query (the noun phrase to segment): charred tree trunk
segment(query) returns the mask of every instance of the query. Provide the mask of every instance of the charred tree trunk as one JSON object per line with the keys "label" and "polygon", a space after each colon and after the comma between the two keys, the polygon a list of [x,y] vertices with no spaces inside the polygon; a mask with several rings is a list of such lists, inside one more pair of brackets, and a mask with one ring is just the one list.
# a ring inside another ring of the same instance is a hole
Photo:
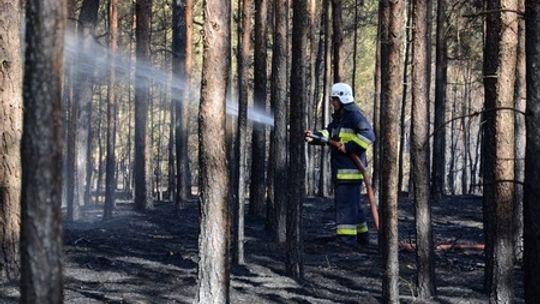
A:
{"label": "charred tree trunk", "polygon": [[[267,87],[267,0],[255,0],[255,25],[254,70],[254,108],[260,111],[266,111]],[[263,123],[254,122],[253,126],[252,145],[252,159],[250,189],[250,204],[249,212],[251,216],[264,216],[265,212],[265,196],[266,192],[265,169],[266,139],[266,129]]]}
{"label": "charred tree trunk", "polygon": [[0,32],[3,36],[0,40],[0,84],[0,104],[2,108],[0,118],[3,122],[0,128],[0,133],[3,139],[0,148],[0,249],[0,286],[4,282],[18,279],[20,271],[19,243],[20,239],[20,194],[21,186],[20,173],[21,169],[20,152],[20,146],[22,127],[22,90],[23,64],[21,52],[21,8],[19,0],[0,0]]}
{"label": "charred tree trunk", "polygon": [[380,187],[381,165],[381,142],[380,138],[381,130],[380,118],[381,110],[381,100],[382,96],[381,89],[382,80],[381,69],[383,64],[381,61],[381,51],[383,40],[382,34],[383,32],[382,25],[387,21],[388,15],[388,10],[383,9],[383,2],[379,0],[379,6],[377,30],[377,34],[375,62],[374,89],[373,112],[373,124],[374,132],[378,138],[373,145],[373,175],[372,182],[374,189],[376,199],[380,198],[379,191]]}
{"label": "charred tree trunk", "polygon": [[416,211],[415,219],[416,223],[417,247],[417,283],[418,295],[420,299],[428,300],[435,296],[434,271],[434,261],[432,227],[430,197],[429,188],[430,184],[429,175],[430,171],[429,138],[429,88],[428,75],[430,62],[427,61],[430,49],[429,44],[428,21],[427,17],[430,0],[414,0],[412,14],[413,22],[413,32],[412,81],[411,85],[412,91],[412,117],[411,130],[412,152],[411,157],[412,165],[411,169],[413,181],[412,181]]}
{"label": "charred tree trunk", "polygon": [[63,302],[63,287],[62,264],[63,247],[61,202],[62,194],[63,135],[62,86],[64,27],[66,8],[65,1],[56,0],[26,1],[26,40],[23,95],[24,105],[23,133],[21,145],[22,158],[21,221],[21,303],[58,304]]}
{"label": "charred tree trunk", "polygon": [[437,9],[436,53],[435,90],[435,110],[433,148],[432,156],[433,164],[431,179],[431,192],[433,199],[437,200],[441,199],[444,194],[446,167],[446,128],[444,124],[445,120],[447,93],[446,95],[447,81],[447,68],[448,64],[447,51],[447,10],[448,0],[438,0]]}
{"label": "charred tree trunk", "polygon": [[230,2],[226,1],[206,0],[204,10],[204,47],[201,85],[201,98],[199,119],[200,171],[201,210],[199,245],[198,289],[198,303],[229,303],[230,272],[229,268],[230,230],[228,163],[226,156],[226,105],[227,87],[230,65]]}
{"label": "charred tree trunk", "polygon": [[[329,93],[331,73],[331,60],[330,39],[331,25],[329,21],[329,0],[323,0],[321,11],[322,11],[321,23],[321,27],[324,27],[324,70],[322,98],[322,105],[321,109],[322,115],[322,126],[325,127],[329,124]],[[330,168],[329,151],[325,149],[321,149],[319,187],[319,196],[324,197],[330,194]]]}
{"label": "charred tree trunk", "polygon": [[[514,108],[522,112],[526,112],[526,68],[525,45],[526,36],[525,35],[525,18],[520,18],[518,27],[518,45],[516,69],[516,77],[514,95]],[[522,261],[523,257],[523,184],[516,182],[514,185],[515,198],[513,214],[514,238],[514,254],[516,261]],[[525,117],[519,113],[515,113],[515,139],[514,143],[515,153],[515,159],[514,176],[517,181],[523,181],[525,168],[524,163],[526,142]],[[525,0],[518,0],[519,8],[520,13],[525,11]]]}
{"label": "charred tree trunk", "polygon": [[[93,68],[81,65],[76,67],[75,79],[75,86],[73,102],[71,103],[69,132],[68,136],[67,165],[66,171],[67,203],[68,205],[66,219],[69,221],[77,220],[80,216],[80,207],[84,205],[85,195],[85,187],[87,171],[87,154],[89,134],[90,113],[89,109],[91,106],[93,79],[87,75],[93,75]],[[89,47],[93,42],[93,35],[95,26],[97,22],[97,16],[99,5],[99,0],[85,0],[83,2],[79,17],[78,38],[83,48]]]}
{"label": "charred tree trunk", "polygon": [[412,5],[412,1],[408,1],[406,11],[407,18],[405,32],[406,33],[405,40],[405,48],[404,61],[403,78],[401,102],[400,121],[400,140],[399,149],[398,172],[398,191],[403,191],[404,169],[405,164],[404,161],[406,132],[406,123],[407,97],[408,85],[409,87],[408,78],[408,70],[410,62],[411,34],[412,11],[411,7]]}
{"label": "charred tree trunk", "polygon": [[485,181],[492,193],[493,201],[485,202],[494,205],[495,220],[493,230],[493,248],[492,252],[493,260],[490,284],[490,303],[510,303],[513,299],[513,244],[512,215],[514,199],[514,146],[514,112],[507,110],[496,110],[502,108],[512,108],[513,104],[516,61],[518,21],[517,16],[517,0],[496,0],[495,7],[505,10],[492,13],[501,27],[491,27],[489,20],[487,26],[488,37],[487,42],[498,45],[498,53],[494,54],[496,61],[495,74],[485,74],[485,77],[493,77],[495,91],[493,96],[496,97],[492,108],[486,99],[486,110],[494,111],[492,117],[494,121],[490,124],[493,130],[488,141],[495,144],[491,146],[485,146],[486,150],[495,150],[486,161],[490,163],[487,167],[492,178]]}
{"label": "charred tree trunk", "polygon": [[[135,96],[135,155],[134,168],[135,190],[135,209],[147,209],[153,207],[152,189],[151,154],[151,144],[147,130],[149,103],[149,93],[150,81],[144,73],[142,66],[137,64],[135,74],[136,87]],[[149,50],[152,7],[152,0],[137,0],[136,5],[136,38],[137,46],[136,50],[137,62],[143,64],[147,63],[150,58]]]}
{"label": "charred tree trunk", "polygon": [[403,1],[398,0],[394,1],[382,1],[382,10],[388,10],[388,18],[382,19],[381,32],[382,36],[381,57],[382,84],[381,89],[381,111],[381,181],[380,198],[382,214],[383,252],[384,270],[383,283],[383,303],[399,303],[399,290],[398,286],[399,276],[398,247],[398,216],[397,212],[398,184],[397,178],[398,168],[397,160],[398,156],[399,130],[399,111],[401,80],[400,70],[401,64],[400,48],[401,44],[403,5]]}
{"label": "charred tree trunk", "polygon": [[[115,152],[116,138],[116,129],[117,121],[116,110],[117,106],[116,81],[116,72],[113,65],[111,65],[110,69],[108,93],[107,114],[107,145],[106,166],[105,199],[105,203],[104,218],[108,219],[112,217],[112,212],[115,206],[116,174],[115,176],[116,158]],[[109,7],[110,46],[111,56],[114,57],[117,51],[118,39],[118,0],[110,0]]]}
{"label": "charred tree trunk", "polygon": [[287,222],[287,229],[286,233],[287,243],[286,268],[287,274],[296,279],[302,279],[304,267],[303,248],[303,232],[302,209],[305,192],[305,165],[304,161],[305,145],[303,138],[305,127],[305,108],[307,96],[306,79],[307,46],[308,26],[308,9],[306,1],[293,1],[292,53],[290,86],[291,92],[296,92],[290,96],[290,127],[289,146],[290,152],[289,156],[290,164],[288,189]]}
{"label": "charred tree trunk", "polygon": [[275,206],[274,233],[274,239],[279,243],[284,243],[286,239],[286,216],[288,176],[287,153],[287,64],[287,52],[288,48],[287,37],[288,9],[287,0],[274,1],[274,36],[272,60],[272,84],[271,97],[274,116],[273,145],[274,162],[273,166],[274,172],[274,202]]}
{"label": "charred tree trunk", "polygon": [[533,303],[540,298],[540,238],[538,237],[540,234],[540,204],[538,204],[538,198],[540,195],[540,162],[538,158],[540,151],[540,76],[538,73],[538,67],[540,63],[540,23],[538,23],[540,16],[540,3],[537,1],[526,1],[526,35],[527,99],[527,142],[525,164],[525,180],[524,203],[524,264],[523,268],[525,273],[525,299],[527,303]]}
{"label": "charred tree trunk", "polygon": [[189,94],[190,90],[192,62],[193,0],[175,0],[173,3],[173,56],[172,63],[173,79],[177,82],[173,86],[172,94],[175,107],[176,159],[177,182],[176,197],[176,202],[177,206],[191,197],[191,181],[189,169],[188,147],[189,127]]}
{"label": "charred tree trunk", "polygon": [[238,41],[238,88],[239,92],[238,103],[237,137],[236,150],[235,157],[236,155],[237,170],[235,176],[239,179],[234,190],[237,200],[234,209],[234,232],[233,255],[233,263],[242,265],[244,261],[244,209],[246,198],[246,168],[245,168],[247,153],[247,113],[249,90],[249,68],[251,61],[251,37],[252,27],[251,20],[253,13],[253,4],[251,0],[243,0],[241,5],[242,11],[242,26],[239,30],[239,37],[241,31],[241,37]]}
{"label": "charred tree trunk", "polygon": [[343,79],[343,60],[342,55],[343,35],[342,6],[342,0],[332,0],[332,40],[333,62],[333,79],[334,83],[341,82]]}

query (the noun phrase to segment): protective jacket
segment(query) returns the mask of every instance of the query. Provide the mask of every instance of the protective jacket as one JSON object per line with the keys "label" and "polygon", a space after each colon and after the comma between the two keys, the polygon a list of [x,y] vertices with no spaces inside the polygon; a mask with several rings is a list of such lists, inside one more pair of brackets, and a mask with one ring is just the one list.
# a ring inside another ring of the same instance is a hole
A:
{"label": "protective jacket", "polygon": [[[313,133],[323,140],[315,140],[310,143],[321,145],[325,143],[330,139],[343,143],[347,152],[357,154],[367,168],[366,150],[375,140],[375,135],[369,122],[358,106],[354,103],[343,105],[341,110],[333,115],[333,121],[324,129]],[[360,183],[364,178],[352,160],[348,155],[332,148],[331,153],[332,174],[336,183]]]}

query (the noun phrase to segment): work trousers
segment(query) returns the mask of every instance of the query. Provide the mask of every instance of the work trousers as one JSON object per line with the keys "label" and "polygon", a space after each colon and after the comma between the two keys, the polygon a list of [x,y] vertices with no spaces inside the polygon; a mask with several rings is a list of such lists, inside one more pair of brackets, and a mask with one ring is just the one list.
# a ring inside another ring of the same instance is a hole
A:
{"label": "work trousers", "polygon": [[368,229],[366,222],[366,218],[361,203],[361,191],[362,183],[335,183],[335,198],[336,220],[336,234],[341,237],[348,237],[356,239],[357,235],[367,235]]}

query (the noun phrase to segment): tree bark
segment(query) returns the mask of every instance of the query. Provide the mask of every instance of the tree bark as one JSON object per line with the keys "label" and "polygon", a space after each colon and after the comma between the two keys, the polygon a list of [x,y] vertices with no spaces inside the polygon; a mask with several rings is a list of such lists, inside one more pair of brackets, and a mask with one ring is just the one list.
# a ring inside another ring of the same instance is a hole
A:
{"label": "tree bark", "polygon": [[22,157],[21,222],[21,303],[58,304],[63,302],[63,284],[62,267],[63,243],[61,201],[62,195],[63,134],[62,88],[64,25],[66,13],[66,1],[55,0],[37,1],[26,1],[26,40],[23,95],[24,105],[24,120],[21,148]]}
{"label": "tree bark", "polygon": [[[266,111],[267,87],[267,0],[255,0],[255,25],[254,70],[254,108],[260,111]],[[250,204],[249,212],[251,216],[258,216],[263,217],[266,211],[265,204],[266,185],[265,176],[266,133],[265,124],[254,122],[253,126],[252,141],[252,159],[250,189]]]}
{"label": "tree bark", "polygon": [[290,106],[289,165],[288,201],[287,210],[287,229],[286,233],[287,243],[286,268],[287,274],[294,278],[299,280],[303,279],[304,262],[303,253],[303,232],[302,209],[305,192],[305,165],[304,161],[305,145],[304,141],[305,119],[305,108],[307,96],[306,80],[306,76],[308,21],[308,9],[306,1],[293,1],[292,53],[290,88],[291,92],[295,92],[290,97]]}
{"label": "tree bark", "polygon": [[[324,66],[323,89],[322,93],[323,97],[321,110],[322,114],[322,126],[325,127],[329,124],[329,93],[331,73],[331,60],[330,39],[331,25],[329,21],[329,0],[323,0],[321,11],[322,11],[322,19],[321,24],[324,29]],[[320,167],[319,196],[323,197],[329,195],[330,191],[330,166],[329,151],[323,148],[321,151]]]}
{"label": "tree bark", "polygon": [[0,145],[0,235],[0,283],[18,279],[20,272],[20,258],[19,254],[20,238],[20,199],[21,183],[20,176],[21,172],[20,147],[22,128],[22,90],[23,64],[21,52],[21,8],[19,0],[0,0],[0,31],[2,35],[0,41],[0,97],[1,112],[0,119],[3,123],[0,127],[0,133],[3,139]]}
{"label": "tree bark", "polygon": [[201,98],[199,119],[200,171],[201,197],[200,201],[201,211],[199,243],[198,294],[197,303],[229,303],[230,272],[229,268],[230,230],[228,164],[226,157],[226,121],[225,117],[227,89],[230,65],[230,1],[206,0],[204,7],[204,47],[201,85]]}
{"label": "tree bark", "polygon": [[[66,173],[67,185],[67,201],[68,205],[66,219],[69,221],[77,220],[80,216],[80,207],[85,204],[85,187],[87,171],[87,156],[89,132],[90,114],[89,108],[91,107],[93,79],[87,75],[93,75],[93,69],[82,65],[76,67],[74,96],[70,112],[71,113],[68,138],[67,163]],[[84,0],[82,5],[79,17],[78,38],[82,48],[88,48],[93,42],[94,29],[97,22],[97,16],[99,5],[99,0]]]}
{"label": "tree bark", "polygon": [[148,137],[147,127],[149,104],[149,93],[150,79],[145,75],[141,64],[149,63],[150,57],[149,51],[151,25],[150,20],[152,12],[152,0],[137,0],[136,5],[136,39],[137,45],[136,50],[137,62],[135,79],[136,83],[135,100],[135,155],[134,168],[135,190],[135,209],[147,209],[153,207],[152,190],[152,175],[151,166],[152,162],[151,151],[151,144]]}
{"label": "tree bark", "polygon": [[398,191],[397,186],[398,166],[397,162],[399,137],[399,111],[401,80],[400,70],[401,64],[400,46],[402,42],[401,38],[402,30],[403,1],[397,0],[395,1],[382,1],[382,10],[388,10],[388,19],[382,19],[381,64],[382,78],[381,93],[381,119],[381,183],[380,198],[382,214],[383,252],[384,270],[382,298],[384,303],[399,303],[399,294],[398,229],[397,225],[398,221],[397,206]]}
{"label": "tree bark", "polygon": [[274,36],[272,60],[272,86],[271,95],[274,117],[273,144],[274,150],[273,166],[274,170],[274,202],[275,206],[274,233],[274,239],[279,243],[284,243],[286,239],[286,216],[288,176],[287,155],[287,66],[287,57],[288,43],[287,39],[288,21],[288,9],[287,0],[274,1]]}
{"label": "tree bark", "polygon": [[[491,137],[488,141],[495,144],[491,146],[485,148],[495,150],[492,157],[485,161],[489,163],[488,170],[493,170],[490,174],[494,179],[486,179],[486,184],[490,184],[489,189],[494,191],[492,196],[494,200],[490,202],[495,208],[495,218],[493,234],[493,266],[490,291],[490,303],[509,303],[513,301],[513,231],[512,227],[514,195],[514,186],[511,182],[514,178],[514,150],[513,146],[514,140],[514,112],[498,110],[494,112],[492,126],[494,132],[490,132]],[[493,29],[488,22],[486,32],[497,29],[497,31],[487,37],[495,40],[491,43],[498,44],[498,53],[494,54],[496,58],[496,73],[484,75],[488,77],[494,77],[495,87],[494,108],[513,107],[516,62],[517,58],[518,25],[516,0],[495,0],[495,5],[502,10],[492,13],[501,26]],[[486,109],[490,109],[489,104],[486,99]]]}
{"label": "tree bark", "polygon": [[[526,112],[526,67],[525,44],[526,39],[525,32],[525,19],[520,17],[518,28],[518,45],[516,71],[516,77],[514,95],[514,108],[522,112]],[[513,214],[514,238],[514,254],[516,261],[522,261],[523,257],[523,185],[519,183],[514,183],[515,198]],[[515,139],[514,143],[515,153],[515,159],[514,176],[517,181],[523,181],[525,168],[524,163],[526,142],[525,117],[517,112],[514,117],[515,119]],[[518,0],[519,6],[518,10],[524,13],[525,9],[525,0]]]}
{"label": "tree bark", "polygon": [[[105,203],[104,218],[108,219],[112,217],[112,212],[115,206],[115,202],[116,178],[115,174],[116,160],[115,150],[116,140],[116,129],[117,121],[116,110],[117,106],[116,95],[116,72],[114,67],[112,64],[110,68],[108,93],[107,114],[107,151],[106,162]],[[109,7],[110,47],[111,57],[116,56],[118,41],[118,0],[110,0]]]}
{"label": "tree bark", "polygon": [[333,79],[334,83],[341,82],[343,79],[343,60],[342,55],[343,35],[342,6],[342,0],[332,0],[332,39],[333,61]]}
{"label": "tree bark", "polygon": [[412,91],[411,153],[413,188],[416,211],[416,221],[417,249],[416,253],[417,265],[417,287],[419,299],[428,300],[434,296],[436,291],[434,281],[435,277],[430,197],[429,188],[430,184],[429,175],[430,171],[429,136],[429,88],[428,75],[430,62],[427,61],[430,49],[429,44],[428,21],[427,17],[430,0],[414,0],[412,6],[413,32],[412,81],[411,85]]}
{"label": "tree bark", "polygon": [[177,187],[176,202],[177,206],[191,197],[191,189],[188,152],[189,122],[189,94],[191,85],[192,55],[193,8],[193,0],[175,0],[173,3],[173,56],[172,63],[173,79],[177,82],[173,86],[173,101],[175,105],[176,160],[177,178]]}
{"label": "tree bark", "polygon": [[239,104],[238,109],[237,132],[236,155],[237,170],[235,176],[238,180],[234,191],[236,191],[235,196],[237,199],[234,210],[234,233],[233,256],[233,264],[244,264],[244,209],[246,198],[245,192],[246,176],[247,171],[245,167],[247,154],[247,112],[249,92],[249,69],[251,61],[251,37],[252,27],[251,20],[253,13],[253,2],[250,0],[243,0],[241,5],[242,11],[242,17],[241,38],[238,42],[238,83],[239,91],[238,102]]}
{"label": "tree bark", "polygon": [[540,150],[540,77],[538,73],[538,67],[540,63],[540,23],[538,23],[540,16],[540,3],[537,1],[526,0],[526,63],[527,71],[526,75],[527,83],[527,140],[525,164],[525,174],[524,207],[523,213],[524,219],[524,263],[523,267],[525,274],[525,299],[527,303],[533,303],[540,298],[540,240],[538,236],[540,235],[540,205],[537,198],[540,197],[540,161],[538,157]]}
{"label": "tree bark", "polygon": [[446,127],[444,126],[446,111],[446,102],[447,96],[446,92],[447,84],[447,69],[448,63],[447,52],[447,10],[448,0],[438,0],[437,9],[436,53],[435,90],[435,113],[434,126],[435,130],[433,141],[433,150],[432,154],[433,164],[431,179],[432,179],[431,192],[433,199],[440,200],[444,194],[446,167]]}

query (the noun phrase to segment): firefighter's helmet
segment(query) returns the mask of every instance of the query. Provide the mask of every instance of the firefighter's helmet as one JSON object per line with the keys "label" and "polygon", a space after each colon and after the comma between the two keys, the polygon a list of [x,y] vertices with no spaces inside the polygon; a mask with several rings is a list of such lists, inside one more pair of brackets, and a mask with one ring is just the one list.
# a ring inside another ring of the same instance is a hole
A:
{"label": "firefighter's helmet", "polygon": [[348,84],[344,83],[336,83],[332,86],[331,95],[333,97],[337,97],[340,101],[342,104],[346,104],[353,103],[354,99],[351,88]]}

